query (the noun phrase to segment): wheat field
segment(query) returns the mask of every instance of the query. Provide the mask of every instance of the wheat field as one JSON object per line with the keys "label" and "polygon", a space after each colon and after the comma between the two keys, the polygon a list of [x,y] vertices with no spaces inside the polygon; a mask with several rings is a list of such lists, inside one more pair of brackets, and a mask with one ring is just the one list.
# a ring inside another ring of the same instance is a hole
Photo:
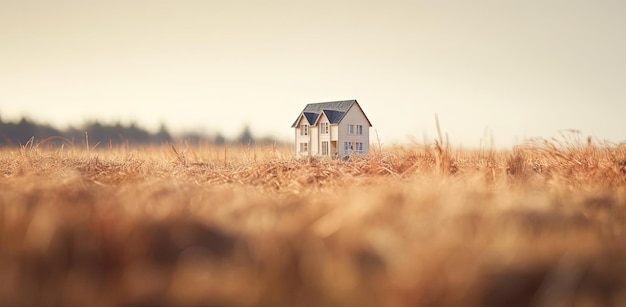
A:
{"label": "wheat field", "polygon": [[507,150],[468,150],[451,148],[440,143],[374,149],[368,156],[345,161],[319,158],[295,158],[288,147],[220,147],[183,145],[137,148],[52,147],[32,142],[23,147],[0,149],[0,306],[626,306],[626,146],[581,139],[578,133],[552,139],[534,140]]}

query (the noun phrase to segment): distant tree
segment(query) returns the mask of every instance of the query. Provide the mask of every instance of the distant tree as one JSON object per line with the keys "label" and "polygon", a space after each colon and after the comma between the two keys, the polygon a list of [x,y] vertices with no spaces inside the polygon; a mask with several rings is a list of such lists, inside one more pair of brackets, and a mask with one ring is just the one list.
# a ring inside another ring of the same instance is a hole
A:
{"label": "distant tree", "polygon": [[226,138],[219,132],[217,132],[213,140],[213,143],[216,145],[224,145],[226,142]]}
{"label": "distant tree", "polygon": [[151,138],[150,139],[150,134],[147,130],[140,128],[137,124],[133,122],[128,128],[126,132],[128,134],[124,137],[127,137],[128,139],[141,144],[149,143]]}
{"label": "distant tree", "polygon": [[218,132],[211,136],[202,133],[192,132],[174,138],[169,132],[165,124],[161,124],[159,129],[156,133],[152,133],[136,124],[125,125],[118,122],[114,124],[107,124],[96,121],[88,122],[78,128],[70,127],[62,131],[47,125],[36,123],[23,116],[18,122],[5,122],[0,119],[0,146],[11,146],[24,145],[33,137],[35,144],[44,140],[46,145],[59,145],[67,140],[75,146],[84,146],[88,135],[90,148],[100,143],[106,146],[115,146],[119,145],[134,146],[145,144],[162,144],[166,142],[182,141],[191,144],[208,144],[221,145],[231,142],[247,145],[273,144],[277,142],[268,137],[255,139],[249,126],[245,125],[239,136],[231,141]]}
{"label": "distant tree", "polygon": [[159,130],[156,134],[155,136],[155,140],[156,142],[165,143],[170,143],[172,142],[172,138],[165,125],[166,124],[161,123]]}
{"label": "distant tree", "polygon": [[237,142],[239,142],[241,144],[248,145],[246,144],[253,145],[254,143],[254,139],[251,132],[250,127],[247,125],[246,125],[243,130],[239,137],[237,138]]}
{"label": "distant tree", "polygon": [[27,142],[30,138],[35,136],[36,129],[35,124],[29,121],[26,117],[22,117],[21,119],[15,127],[13,134],[15,136],[14,140],[23,145]]}

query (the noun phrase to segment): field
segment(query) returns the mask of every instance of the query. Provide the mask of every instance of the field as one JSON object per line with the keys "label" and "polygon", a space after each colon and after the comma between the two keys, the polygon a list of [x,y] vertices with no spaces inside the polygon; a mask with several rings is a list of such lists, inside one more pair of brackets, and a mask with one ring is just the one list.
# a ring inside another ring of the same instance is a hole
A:
{"label": "field", "polygon": [[626,306],[626,146],[599,142],[571,133],[555,139],[535,140],[508,150],[467,150],[451,148],[442,143],[373,149],[369,156],[348,161],[316,158],[296,159],[288,148],[260,147],[216,147],[180,145],[145,148],[115,148],[55,147],[33,144],[0,150],[0,306]]}

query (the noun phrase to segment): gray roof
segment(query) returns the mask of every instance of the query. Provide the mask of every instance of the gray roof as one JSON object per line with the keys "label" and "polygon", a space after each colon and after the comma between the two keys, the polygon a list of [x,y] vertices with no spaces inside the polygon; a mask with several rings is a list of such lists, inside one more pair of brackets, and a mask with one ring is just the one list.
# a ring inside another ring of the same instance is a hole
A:
{"label": "gray roof", "polygon": [[319,113],[309,112],[303,112],[304,115],[308,121],[311,125],[316,122],[320,114]]}
{"label": "gray roof", "polygon": [[333,110],[324,109],[323,111],[331,124],[338,124],[342,118],[343,118],[346,113],[347,112],[344,112]]}
{"label": "gray roof", "polygon": [[348,111],[356,103],[358,106],[358,102],[355,100],[342,100],[344,101],[339,101],[316,103],[307,104],[302,112],[295,121],[292,125],[292,128],[296,126],[298,121],[303,114],[310,125],[314,125],[322,112],[325,114],[331,124],[338,124]]}

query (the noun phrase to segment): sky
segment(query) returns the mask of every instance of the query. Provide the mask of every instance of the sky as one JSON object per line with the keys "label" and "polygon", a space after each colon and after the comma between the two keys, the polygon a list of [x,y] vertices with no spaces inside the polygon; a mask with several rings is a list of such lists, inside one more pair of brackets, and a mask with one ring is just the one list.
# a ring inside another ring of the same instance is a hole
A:
{"label": "sky", "polygon": [[288,141],[294,137],[290,126],[307,103],[356,99],[372,123],[373,143],[378,135],[383,145],[417,142],[436,137],[435,113],[453,145],[477,147],[492,139],[496,146],[511,146],[533,137],[552,137],[567,129],[578,129],[583,135],[619,143],[626,139],[626,2],[605,0],[584,1],[570,0],[381,1],[213,0],[104,0],[0,0],[0,119],[16,120],[24,116],[62,128],[90,121],[136,123],[154,131],[163,123],[173,132],[221,133],[228,137],[237,136],[247,124],[256,136],[271,136]]}

